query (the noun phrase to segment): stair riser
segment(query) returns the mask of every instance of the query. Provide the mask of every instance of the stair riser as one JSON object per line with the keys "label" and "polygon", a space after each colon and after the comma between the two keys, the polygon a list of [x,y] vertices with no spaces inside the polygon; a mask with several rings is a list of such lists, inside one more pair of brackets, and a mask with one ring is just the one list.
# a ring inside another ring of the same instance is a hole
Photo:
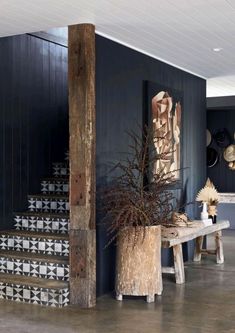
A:
{"label": "stair riser", "polygon": [[25,230],[42,232],[55,233],[67,234],[69,229],[69,219],[53,218],[46,218],[26,216],[20,216],[18,215],[14,217],[15,223],[15,228],[18,230]]}
{"label": "stair riser", "polygon": [[68,240],[56,240],[52,239],[34,238],[17,236],[5,235],[0,236],[0,250],[11,250],[27,252],[46,254],[56,255],[63,256],[69,256],[69,244]]}
{"label": "stair riser", "polygon": [[69,188],[68,182],[58,181],[53,182],[51,181],[42,181],[41,184],[41,192],[44,194],[68,194]]}
{"label": "stair riser", "polygon": [[69,176],[69,165],[66,163],[53,163],[53,176],[56,177],[67,176],[65,177]]}
{"label": "stair riser", "polygon": [[69,289],[58,289],[60,290],[52,289],[48,289],[32,287],[28,286],[18,285],[7,283],[0,283],[0,299],[13,300],[15,301],[28,303],[56,307],[63,307],[69,305]]}
{"label": "stair riser", "polygon": [[19,275],[29,276],[41,278],[45,278],[54,280],[67,281],[69,280],[69,265],[63,264],[50,263],[37,261],[17,259],[13,258],[0,257],[0,273],[14,274]]}
{"label": "stair riser", "polygon": [[28,209],[33,212],[42,212],[61,213],[69,213],[69,202],[63,199],[59,199],[51,198],[52,199],[38,198],[30,197],[28,200]]}

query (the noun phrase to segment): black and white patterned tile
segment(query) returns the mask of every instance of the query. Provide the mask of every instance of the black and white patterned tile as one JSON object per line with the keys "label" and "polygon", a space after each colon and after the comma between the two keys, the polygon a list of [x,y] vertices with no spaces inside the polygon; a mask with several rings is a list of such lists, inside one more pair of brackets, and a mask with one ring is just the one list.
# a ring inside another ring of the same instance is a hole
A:
{"label": "black and white patterned tile", "polygon": [[33,212],[42,212],[63,213],[68,213],[69,211],[69,198],[64,197],[62,198],[58,198],[47,196],[48,197],[42,196],[33,196],[33,195],[28,197],[28,207],[29,211]]}
{"label": "black and white patterned tile", "polygon": [[25,230],[42,232],[53,233],[59,233],[64,234],[68,233],[69,227],[69,218],[51,217],[36,216],[26,215],[16,215],[14,218],[15,223],[14,225],[17,230]]}
{"label": "black and white patterned tile", "polygon": [[64,239],[53,239],[33,237],[10,235],[6,234],[6,235],[2,234],[0,237],[0,250],[12,250],[29,252],[46,254],[62,256],[69,256],[69,241]]}
{"label": "black and white patterned tile", "polygon": [[[68,196],[69,188],[69,159],[68,153],[64,163],[53,163],[53,176],[50,178],[45,178],[41,183],[41,195],[28,195],[28,206],[29,212],[17,214],[14,218],[16,231],[5,231],[0,234],[0,250],[5,250],[0,255],[0,298],[35,304],[63,307],[69,304],[69,291],[68,287],[69,273],[68,254],[69,256],[69,241],[68,237],[69,225],[69,200]],[[50,280],[49,284],[46,280]],[[60,256],[60,258],[54,256]]]}
{"label": "black and white patterned tile", "polygon": [[69,174],[69,164],[65,162],[63,163],[53,163],[53,176],[56,177],[67,176],[68,178]]}
{"label": "black and white patterned tile", "polygon": [[69,188],[68,180],[43,180],[41,183],[41,192],[44,194],[68,194]]}
{"label": "black and white patterned tile", "polygon": [[40,288],[23,285],[3,282],[0,282],[0,299],[14,300],[15,301],[28,303],[56,307],[61,307],[69,305],[69,288],[58,289],[44,288]]}
{"label": "black and white patterned tile", "polygon": [[68,164],[69,162],[69,151],[66,151],[65,154],[65,160]]}
{"label": "black and white patterned tile", "polygon": [[51,279],[51,280],[68,281],[69,277],[69,265],[62,263],[57,263],[41,261],[37,261],[29,259],[23,259],[9,258],[5,256],[4,257],[0,256],[0,273],[12,274],[42,278]]}

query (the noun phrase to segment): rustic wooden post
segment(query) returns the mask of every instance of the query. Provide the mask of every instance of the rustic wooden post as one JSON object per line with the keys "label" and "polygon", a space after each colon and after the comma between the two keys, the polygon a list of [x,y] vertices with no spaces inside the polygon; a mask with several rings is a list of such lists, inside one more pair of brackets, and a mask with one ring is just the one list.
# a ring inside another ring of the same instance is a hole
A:
{"label": "rustic wooden post", "polygon": [[79,24],[68,27],[68,74],[69,96],[69,120],[70,142],[70,233],[69,237],[70,241],[70,303],[79,305],[86,308],[94,306],[96,302],[96,239],[95,216],[95,27],[91,24]]}

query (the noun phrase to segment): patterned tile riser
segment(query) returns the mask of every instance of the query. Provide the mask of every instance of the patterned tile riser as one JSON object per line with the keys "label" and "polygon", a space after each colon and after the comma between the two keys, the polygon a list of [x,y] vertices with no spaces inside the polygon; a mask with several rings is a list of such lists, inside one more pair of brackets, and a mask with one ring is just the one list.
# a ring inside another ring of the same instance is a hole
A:
{"label": "patterned tile riser", "polygon": [[69,241],[65,240],[58,240],[38,238],[25,237],[17,236],[5,235],[1,235],[0,240],[0,250],[9,250],[22,251],[36,253],[56,255],[63,256],[69,256]]}
{"label": "patterned tile riser", "polygon": [[57,218],[47,218],[31,216],[24,216],[18,215],[14,217],[15,223],[14,227],[18,230],[41,231],[50,233],[56,233],[67,234],[69,229],[70,224],[69,223],[69,219]]}
{"label": "patterned tile riser", "polygon": [[54,289],[46,289],[20,285],[0,282],[0,299],[4,299],[11,300],[28,303],[35,304],[50,306],[55,307],[61,307],[69,305],[69,291],[67,288],[58,290]]}
{"label": "patterned tile riser", "polygon": [[0,257],[0,273],[14,274],[41,278],[45,278],[53,280],[68,281],[69,279],[69,265],[65,264],[60,264],[43,262],[24,259],[18,259],[12,258]]}
{"label": "patterned tile riser", "polygon": [[68,194],[69,188],[68,182],[60,181],[51,182],[49,181],[42,181],[41,184],[41,192],[44,194]]}
{"label": "patterned tile riser", "polygon": [[69,176],[69,164],[67,163],[53,163],[53,176],[56,177],[67,176],[65,177]]}
{"label": "patterned tile riser", "polygon": [[69,211],[69,202],[63,199],[58,199],[52,198],[48,199],[42,198],[38,198],[30,197],[28,200],[28,207],[29,211],[34,212],[44,212],[63,213],[68,213]]}

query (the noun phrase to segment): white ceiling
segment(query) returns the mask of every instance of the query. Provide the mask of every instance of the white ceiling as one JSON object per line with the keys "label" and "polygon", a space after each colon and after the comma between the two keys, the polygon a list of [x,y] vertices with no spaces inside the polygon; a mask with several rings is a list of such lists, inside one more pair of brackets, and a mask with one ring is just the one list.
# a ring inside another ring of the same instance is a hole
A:
{"label": "white ceiling", "polygon": [[[97,33],[108,37],[197,75],[208,79],[208,96],[216,96],[235,95],[235,0],[121,0],[16,0],[0,0],[0,36],[6,36],[49,29],[49,28],[65,26],[72,24],[88,22],[95,24]],[[224,48],[218,53],[211,51],[214,47]]]}

